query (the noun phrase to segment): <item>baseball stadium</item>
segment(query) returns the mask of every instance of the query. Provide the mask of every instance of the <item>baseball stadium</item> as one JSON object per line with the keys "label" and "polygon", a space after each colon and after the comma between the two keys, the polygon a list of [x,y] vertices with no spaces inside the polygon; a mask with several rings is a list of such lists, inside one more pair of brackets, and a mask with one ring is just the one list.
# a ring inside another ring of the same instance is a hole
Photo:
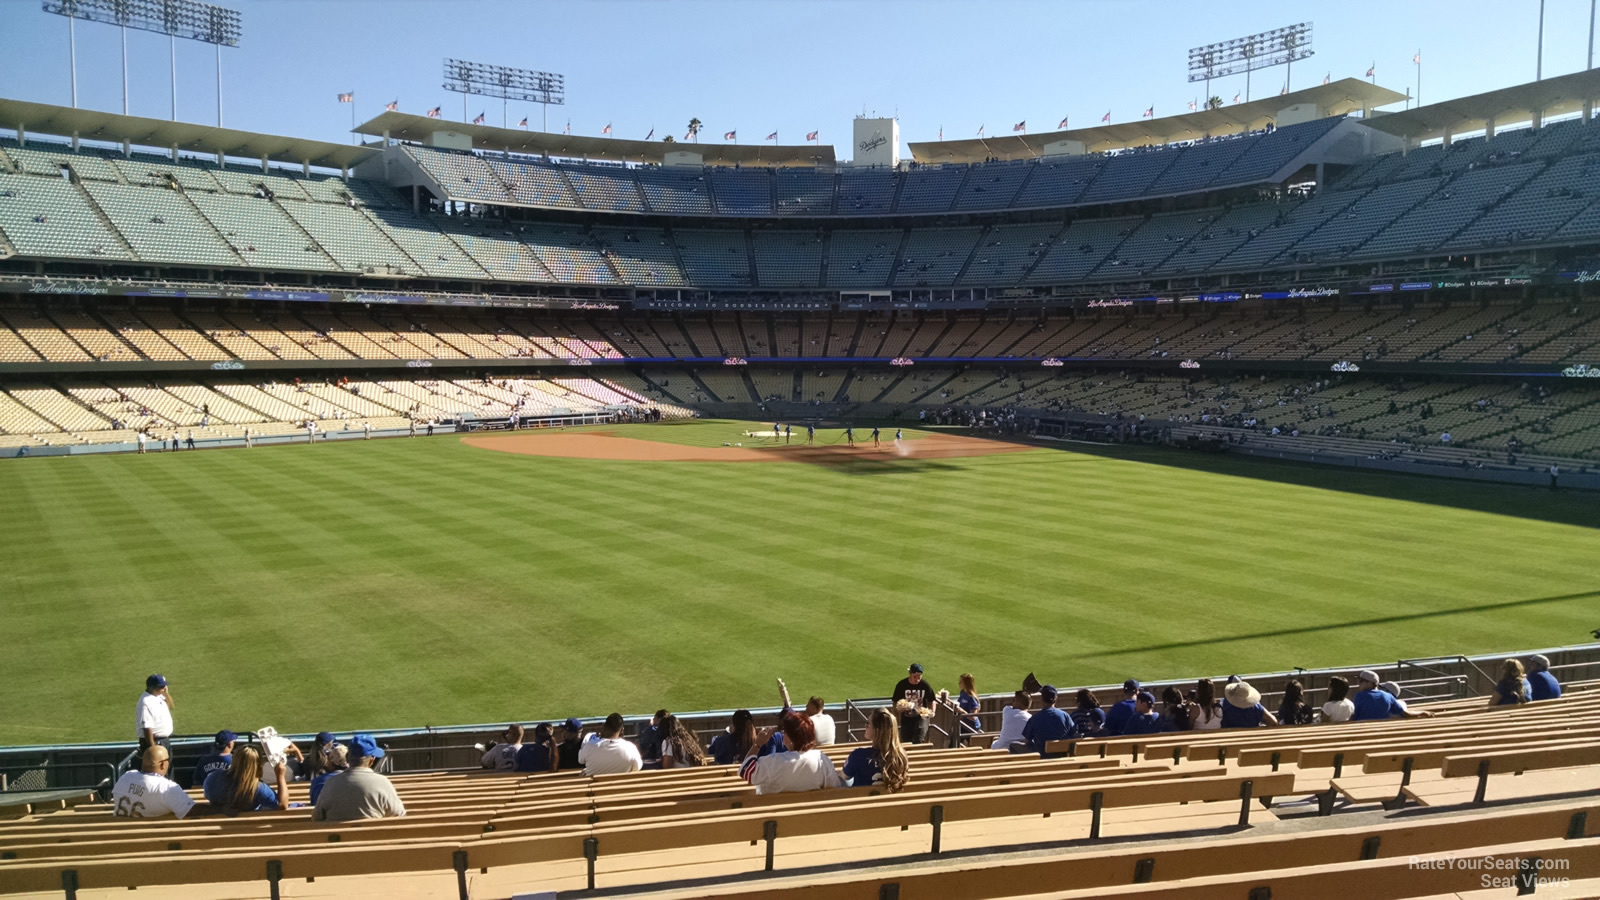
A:
{"label": "baseball stadium", "polygon": [[[1493,88],[1426,103],[1404,83],[1274,70],[1312,57],[1310,23],[1191,50],[1189,79],[1207,90],[1188,110],[951,139],[905,139],[899,115],[855,114],[847,143],[739,141],[697,120],[637,139],[543,124],[566,101],[563,75],[446,58],[443,75],[464,108],[384,106],[318,138],[222,126],[223,57],[241,42],[240,12],[192,0],[45,0],[0,8],[0,26],[42,18],[72,40],[71,103],[42,82],[0,86],[0,134],[0,682],[0,897],[517,898],[1350,898],[1600,896],[1600,148],[1600,70],[1494,68]],[[172,117],[109,111],[78,102],[78,40],[119,29],[144,29],[172,43]],[[217,124],[179,120],[178,38],[216,47]]]}

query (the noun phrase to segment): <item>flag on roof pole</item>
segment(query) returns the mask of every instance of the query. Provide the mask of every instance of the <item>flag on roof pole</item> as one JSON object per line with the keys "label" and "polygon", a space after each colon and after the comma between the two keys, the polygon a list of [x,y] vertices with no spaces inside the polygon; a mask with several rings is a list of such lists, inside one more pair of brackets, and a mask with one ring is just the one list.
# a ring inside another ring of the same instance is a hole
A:
{"label": "flag on roof pole", "polygon": [[354,95],[352,91],[348,93],[338,93],[338,102],[343,103],[353,103]]}
{"label": "flag on roof pole", "polygon": [[648,141],[653,139],[654,132],[654,128],[652,127],[644,140]]}
{"label": "flag on roof pole", "polygon": [[1196,101],[1192,100],[1188,102],[1188,111],[1196,111]]}
{"label": "flag on roof pole", "polygon": [[389,103],[385,107],[386,111],[398,111],[398,99]]}
{"label": "flag on roof pole", "polygon": [[727,140],[736,140],[737,136],[736,130],[729,130],[731,131],[725,132],[724,139]]}
{"label": "flag on roof pole", "polygon": [[1026,121],[1024,120],[1019,122],[1013,126],[1013,132],[1026,132]]}
{"label": "flag on roof pole", "polygon": [[977,136],[980,138],[984,136],[984,125],[980,125],[980,127],[977,132]]}
{"label": "flag on roof pole", "polygon": [[569,119],[563,129],[563,134],[570,134],[570,119]]}
{"label": "flag on roof pole", "polygon": [[1148,118],[1153,116],[1153,105],[1144,112],[1142,117]]}
{"label": "flag on roof pole", "polygon": [[1420,48],[1416,53],[1413,58],[1413,63],[1419,65],[1420,65]]}
{"label": "flag on roof pole", "polygon": [[1369,79],[1375,77],[1375,61],[1372,66],[1367,70],[1366,75]]}
{"label": "flag on roof pole", "polygon": [[1064,130],[1068,128],[1068,124],[1069,118],[1064,116],[1058,125],[1058,130]]}
{"label": "flag on roof pole", "polygon": [[528,128],[528,118],[524,117],[519,123],[519,127],[521,127],[525,129]]}
{"label": "flag on roof pole", "polygon": [[1286,95],[1288,92],[1288,86],[1287,81],[1280,90],[1280,95]]}
{"label": "flag on roof pole", "polygon": [[1111,112],[1109,111],[1102,117],[1101,122],[1104,124],[1109,124],[1111,119]]}
{"label": "flag on roof pole", "polygon": [[608,124],[602,128],[601,134],[610,134],[612,131],[612,125],[608,121]]}
{"label": "flag on roof pole", "polygon": [[1329,85],[1331,78],[1331,72],[1327,73],[1322,81],[1322,85]]}
{"label": "flag on roof pole", "polygon": [[476,125],[480,125],[484,123],[485,119],[485,112],[480,112],[480,114],[472,120],[472,124]]}
{"label": "flag on roof pole", "polygon": [[774,131],[767,136],[766,140],[770,140],[776,142],[778,139],[778,132]]}
{"label": "flag on roof pole", "polygon": [[441,107],[437,106],[427,111],[426,116],[432,118],[439,118],[441,115]]}
{"label": "flag on roof pole", "polygon": [[818,141],[819,131],[812,131],[807,133],[806,138],[807,141]]}
{"label": "flag on roof pole", "polygon": [[942,141],[943,139],[942,128],[942,124],[939,129],[938,134],[937,140]]}
{"label": "flag on roof pole", "polygon": [[1236,93],[1235,97],[1233,99],[1233,103],[1239,103],[1241,99],[1241,94]]}

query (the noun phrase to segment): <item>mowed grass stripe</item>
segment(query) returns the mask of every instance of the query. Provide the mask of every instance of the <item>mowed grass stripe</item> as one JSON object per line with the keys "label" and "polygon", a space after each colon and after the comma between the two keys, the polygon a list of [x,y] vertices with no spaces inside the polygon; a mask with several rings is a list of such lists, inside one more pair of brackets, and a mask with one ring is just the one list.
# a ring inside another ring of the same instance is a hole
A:
{"label": "mowed grass stripe", "polygon": [[[1056,450],[967,459],[856,462],[852,465],[597,462],[512,456],[437,438],[111,458],[39,459],[0,466],[0,496],[9,496],[5,546],[21,550],[0,571],[10,652],[0,659],[0,676],[37,686],[10,703],[0,741],[129,737],[129,708],[143,674],[163,670],[178,686],[183,731],[268,725],[296,730],[543,719],[620,710],[687,709],[772,702],[771,677],[833,698],[884,694],[911,660],[924,662],[938,687],[971,670],[984,690],[1008,689],[1028,670],[1061,684],[1370,661],[1408,654],[1482,651],[1581,640],[1597,597],[1530,602],[1595,589],[1596,529],[1568,499],[1475,485],[1378,479],[1124,449],[1087,453]],[[715,447],[746,425],[705,423],[617,429],[625,435]]]}

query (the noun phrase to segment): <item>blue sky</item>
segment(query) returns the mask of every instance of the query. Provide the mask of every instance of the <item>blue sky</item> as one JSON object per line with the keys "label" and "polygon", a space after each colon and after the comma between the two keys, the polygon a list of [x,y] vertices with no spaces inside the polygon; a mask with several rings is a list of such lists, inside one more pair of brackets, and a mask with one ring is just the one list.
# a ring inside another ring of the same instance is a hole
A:
{"label": "blue sky", "polygon": [[[703,140],[720,143],[723,132],[737,129],[741,143],[758,142],[775,129],[787,145],[816,129],[848,159],[850,119],[861,112],[900,116],[902,140],[948,139],[1008,133],[1015,122],[1027,120],[1031,132],[1053,130],[1064,115],[1076,126],[1094,125],[1109,110],[1114,121],[1135,120],[1151,104],[1159,115],[1180,113],[1202,91],[1186,82],[1188,48],[1305,21],[1315,22],[1315,57],[1294,69],[1294,87],[1363,73],[1376,62],[1378,83],[1401,91],[1417,82],[1412,53],[1423,51],[1422,100],[1432,102],[1534,80],[1538,0],[1347,0],[1343,2],[1092,0],[958,2],[954,0],[602,0],[557,3],[519,0],[233,0],[245,23],[241,47],[223,50],[224,118],[229,127],[330,140],[349,140],[351,106],[336,103],[337,93],[354,90],[358,119],[376,116],[391,99],[411,113],[442,105],[446,118],[462,118],[461,96],[441,89],[444,56],[553,71],[566,75],[567,106],[550,108],[550,130],[596,135],[609,122],[618,137],[682,135],[690,116],[704,120]],[[69,103],[67,21],[41,11],[39,0],[0,0],[0,97]],[[119,30],[81,21],[77,28],[79,104],[96,109],[122,109]],[[130,30],[128,38],[132,114],[170,117],[168,38]],[[1590,0],[1546,0],[1545,75],[1577,71],[1586,65]],[[215,122],[214,50],[208,45],[178,42],[178,117],[184,121]],[[500,101],[471,97],[467,112],[501,123]],[[1253,95],[1273,93],[1282,85],[1282,68],[1253,76]],[[511,103],[508,120],[539,122],[538,105]],[[1228,99],[1245,88],[1242,75],[1214,85],[1212,93]]]}

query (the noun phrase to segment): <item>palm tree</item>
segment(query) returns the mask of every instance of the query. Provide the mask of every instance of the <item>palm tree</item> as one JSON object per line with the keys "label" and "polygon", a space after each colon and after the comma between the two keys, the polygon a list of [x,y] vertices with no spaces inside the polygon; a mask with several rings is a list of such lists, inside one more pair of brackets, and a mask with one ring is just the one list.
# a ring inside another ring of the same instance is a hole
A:
{"label": "palm tree", "polygon": [[688,135],[694,138],[696,143],[698,142],[698,134],[702,126],[701,120],[692,117],[688,124]]}
{"label": "palm tree", "polygon": [[1219,96],[1211,96],[1205,104],[1206,109],[1211,110],[1220,109],[1223,105],[1223,99]]}
{"label": "palm tree", "polygon": [[663,138],[664,143],[675,143],[676,139],[671,135],[668,135]]}

